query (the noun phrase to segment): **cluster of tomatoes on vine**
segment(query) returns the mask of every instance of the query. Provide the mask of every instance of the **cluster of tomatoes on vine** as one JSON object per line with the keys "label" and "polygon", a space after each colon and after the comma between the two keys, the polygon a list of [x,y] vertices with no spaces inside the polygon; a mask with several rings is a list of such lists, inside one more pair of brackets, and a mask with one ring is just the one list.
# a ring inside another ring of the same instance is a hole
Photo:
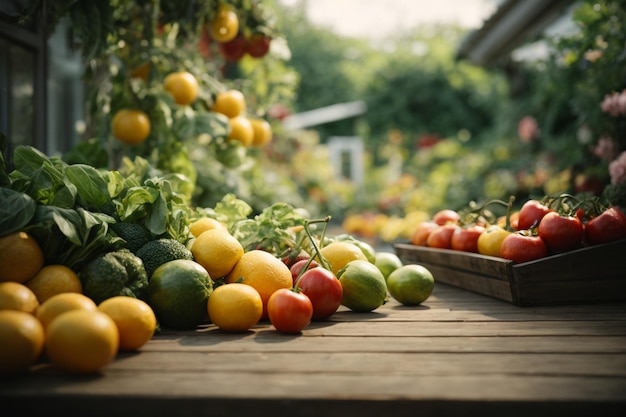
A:
{"label": "cluster of tomatoes on vine", "polygon": [[[622,209],[616,205],[603,205],[597,197],[579,197],[568,194],[527,200],[517,211],[512,211],[513,198],[508,203],[500,200],[491,200],[480,206],[473,203],[465,209],[457,211],[449,209],[440,210],[429,220],[417,224],[410,241],[415,245],[477,253],[511,260],[517,263],[525,262],[585,247],[614,241],[626,238],[626,215]],[[507,214],[495,219],[488,208],[493,204],[506,206]]]}
{"label": "cluster of tomatoes on vine", "polygon": [[247,54],[254,58],[262,58],[269,52],[274,30],[262,8],[258,2],[253,2],[249,10],[237,9],[225,3],[220,4],[216,14],[212,20],[203,30],[199,46],[201,51],[208,51],[208,46],[211,41],[216,42],[220,54],[227,62],[237,62]]}

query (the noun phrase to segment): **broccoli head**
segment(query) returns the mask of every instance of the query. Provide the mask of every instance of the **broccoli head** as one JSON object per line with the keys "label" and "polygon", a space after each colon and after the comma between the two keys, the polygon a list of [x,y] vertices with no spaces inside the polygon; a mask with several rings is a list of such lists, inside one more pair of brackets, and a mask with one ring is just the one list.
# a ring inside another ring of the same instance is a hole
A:
{"label": "broccoli head", "polygon": [[193,256],[190,250],[182,243],[172,238],[160,238],[147,243],[138,250],[135,254],[142,260],[149,279],[156,268],[165,263],[173,260],[180,259],[193,260]]}
{"label": "broccoli head", "polygon": [[144,245],[153,239],[151,232],[143,224],[126,222],[118,222],[111,225],[111,229],[127,243],[123,246],[127,248],[132,252],[135,253]]}
{"label": "broccoli head", "polygon": [[109,252],[99,256],[92,260],[78,273],[83,287],[83,293],[98,304],[106,299],[120,295],[129,296],[145,300],[147,296],[148,281],[147,274],[141,259],[127,249],[122,249],[115,251]]}

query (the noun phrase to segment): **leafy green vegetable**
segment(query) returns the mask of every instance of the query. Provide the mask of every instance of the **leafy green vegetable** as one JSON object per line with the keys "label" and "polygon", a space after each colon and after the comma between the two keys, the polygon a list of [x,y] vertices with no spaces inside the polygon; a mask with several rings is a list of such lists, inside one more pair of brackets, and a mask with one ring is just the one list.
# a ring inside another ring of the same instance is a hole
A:
{"label": "leafy green vegetable", "polygon": [[281,202],[272,204],[252,219],[246,219],[237,222],[230,226],[231,233],[242,245],[245,251],[256,249],[262,249],[281,257],[292,250],[296,244],[295,232],[291,228],[295,226],[304,226],[307,220],[298,209],[287,203]]}
{"label": "leafy green vegetable", "polygon": [[84,264],[102,253],[116,249],[122,244],[123,240],[108,233],[109,227],[115,220],[109,216],[101,213],[93,213],[79,207],[75,209],[69,209],[55,206],[37,205],[34,216],[29,224],[22,229],[36,239],[41,247],[47,264],[62,264],[78,271]]}
{"label": "leafy green vegetable", "polygon": [[152,240],[148,242],[137,251],[136,254],[142,260],[149,279],[152,275],[152,274],[160,265],[173,260],[180,259],[193,260],[193,256],[190,250],[184,245],[177,240],[166,238],[162,238],[160,239]]}
{"label": "leafy green vegetable", "polygon": [[101,255],[92,260],[83,268],[78,271],[83,287],[83,293],[99,304],[106,299],[120,295],[133,297],[146,300],[148,284],[147,274],[141,259],[126,249],[122,249]]}
{"label": "leafy green vegetable", "polygon": [[30,222],[35,212],[36,207],[36,203],[29,195],[6,188],[0,188],[0,200],[2,203],[0,206],[0,236],[7,235],[20,230]]}

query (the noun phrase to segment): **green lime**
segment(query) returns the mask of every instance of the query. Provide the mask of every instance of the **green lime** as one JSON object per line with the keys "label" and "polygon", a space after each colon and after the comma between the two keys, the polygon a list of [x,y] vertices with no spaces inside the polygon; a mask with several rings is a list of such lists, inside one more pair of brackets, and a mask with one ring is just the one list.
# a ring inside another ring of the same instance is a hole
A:
{"label": "green lime", "polygon": [[343,291],[342,304],[352,310],[360,312],[367,312],[372,311],[384,304],[388,301],[387,289],[384,277],[379,269],[373,264],[366,260],[354,260],[347,263],[344,268],[339,271],[337,275],[342,286]]}
{"label": "green lime", "polygon": [[387,279],[387,285],[390,295],[399,302],[404,305],[419,305],[430,297],[434,288],[435,281],[433,275],[428,269],[421,265],[413,264],[407,264],[397,269],[391,273]]}
{"label": "green lime", "polygon": [[375,259],[375,264],[383,274],[386,281],[390,273],[399,268],[403,266],[403,262],[401,260],[395,253],[391,252],[379,251],[381,252],[376,252]]}
{"label": "green lime", "polygon": [[154,271],[150,279],[148,289],[148,302],[153,309],[161,325],[175,329],[191,329],[208,320],[207,303],[213,288],[213,282],[205,268],[195,261],[183,259],[177,259],[163,264]]}

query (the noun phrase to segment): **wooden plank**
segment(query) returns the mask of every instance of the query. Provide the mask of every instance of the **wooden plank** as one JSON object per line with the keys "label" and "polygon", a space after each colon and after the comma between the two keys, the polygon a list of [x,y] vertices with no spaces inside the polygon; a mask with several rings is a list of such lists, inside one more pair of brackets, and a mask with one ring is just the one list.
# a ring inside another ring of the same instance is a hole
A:
{"label": "wooden plank", "polygon": [[202,351],[146,351],[141,355],[126,355],[108,366],[107,372],[152,372],[156,369],[167,372],[231,372],[256,374],[281,372],[309,374],[324,370],[324,374],[359,374],[372,376],[387,375],[412,375],[416,377],[456,375],[508,375],[512,377],[541,375],[545,377],[576,376],[602,376],[626,379],[626,354],[589,353],[579,354],[544,353],[536,354],[501,353],[495,356],[489,353],[375,352],[333,352],[308,352],[304,361],[302,352],[223,352],[212,350],[209,355]]}
{"label": "wooden plank", "polygon": [[417,415],[444,416],[518,417],[545,416],[587,417],[597,415],[605,417],[622,417],[625,404],[622,400],[611,401],[579,400],[574,402],[566,400],[543,401],[497,400],[488,401],[474,400],[460,400],[452,398],[432,398],[413,400],[401,397],[357,399],[345,398],[295,398],[287,400],[259,398],[219,397],[194,396],[162,397],[115,395],[44,395],[39,395],[36,402],[28,402],[22,397],[9,398],[3,401],[3,410],[9,415],[23,414],[32,417],[48,417],[51,410],[63,410],[64,416],[110,417],[112,409],[116,417],[128,416],[133,417],[146,415],[148,409],[151,417],[177,417],[220,416],[257,417],[261,416],[318,417],[344,417],[348,416],[371,417],[389,416],[400,417],[413,417]]}
{"label": "wooden plank", "polygon": [[310,336],[306,334],[298,336],[277,335],[267,330],[240,334],[224,334],[208,335],[190,332],[159,335],[142,348],[141,352],[161,351],[166,352],[186,351],[221,352],[226,344],[230,352],[299,352],[303,354],[309,352],[347,352],[355,354],[374,352],[394,352],[417,353],[428,352],[451,353],[489,353],[493,354],[508,353],[557,353],[561,354],[578,353],[626,353],[626,336],[567,336],[544,336],[539,339],[521,336],[493,337],[478,336],[472,337],[451,337],[447,336],[427,337],[405,337],[383,336],[365,338],[358,336]]}
{"label": "wooden plank", "polygon": [[20,389],[3,386],[0,396],[4,408],[6,402],[20,396],[41,396],[42,392],[49,392],[50,383],[54,382],[54,395],[61,399],[65,396],[78,394],[117,397],[154,397],[175,399],[189,397],[255,399],[271,399],[283,401],[306,398],[310,399],[323,398],[353,400],[392,400],[406,399],[415,401],[439,399],[483,401],[487,398],[491,401],[595,401],[625,402],[626,377],[589,376],[584,378],[577,376],[516,375],[482,374],[423,374],[418,377],[414,374],[351,372],[311,372],[305,375],[297,372],[291,372],[278,364],[273,372],[253,372],[190,370],[182,370],[156,368],[149,372],[129,371],[108,367],[99,378],[82,379],[78,384],[76,379],[59,379],[56,374],[43,375],[27,384],[16,382]]}

